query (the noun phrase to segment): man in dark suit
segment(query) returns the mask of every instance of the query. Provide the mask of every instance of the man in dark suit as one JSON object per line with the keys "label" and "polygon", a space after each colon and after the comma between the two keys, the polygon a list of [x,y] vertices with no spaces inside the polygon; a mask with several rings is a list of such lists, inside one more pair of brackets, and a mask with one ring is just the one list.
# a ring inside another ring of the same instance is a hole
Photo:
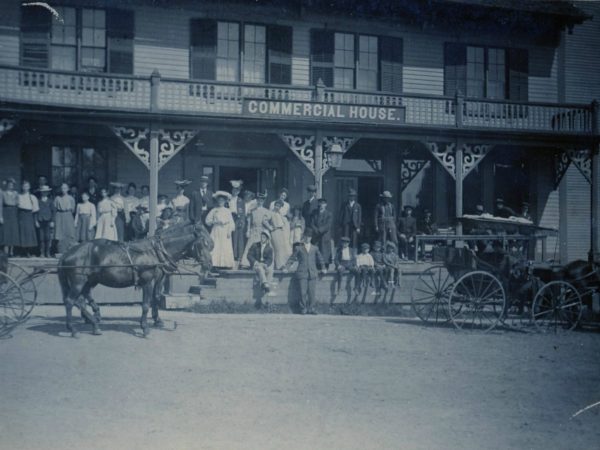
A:
{"label": "man in dark suit", "polygon": [[312,213],[310,220],[308,224],[308,228],[312,229],[313,234],[312,243],[318,245],[320,251],[326,264],[331,264],[332,250],[331,229],[333,220],[333,216],[327,209],[327,200],[321,197],[318,201],[319,208]]}
{"label": "man in dark suit", "polygon": [[257,277],[265,294],[270,293],[270,282],[273,272],[273,249],[270,243],[270,233],[266,230],[261,231],[261,241],[256,243],[251,246],[248,252],[247,258]]}
{"label": "man in dark suit", "polygon": [[193,192],[190,204],[190,219],[196,223],[200,222],[204,223],[204,220],[209,210],[213,208],[213,192],[208,188],[209,178],[203,175],[200,179],[200,189]]}
{"label": "man in dark suit", "polygon": [[235,224],[235,229],[232,234],[232,239],[234,258],[238,263],[241,259],[246,245],[246,224],[247,220],[245,212],[245,203],[239,195],[241,191],[242,181],[240,180],[231,180],[230,182],[232,186],[232,194],[231,198],[228,202],[228,207],[232,214]]}
{"label": "man in dark suit", "polygon": [[348,199],[342,206],[339,217],[339,223],[342,228],[343,235],[349,237],[352,247],[356,249],[362,221],[362,209],[360,204],[356,201],[357,195],[356,191],[354,189],[350,188],[348,192]]}
{"label": "man in dark suit", "polygon": [[401,259],[407,259],[409,250],[414,242],[417,231],[417,224],[416,219],[413,215],[413,207],[407,204],[404,208],[404,216],[399,219],[398,226],[398,234],[400,246]]}
{"label": "man in dark suit", "polygon": [[314,308],[316,289],[316,282],[318,278],[319,270],[321,266],[323,275],[327,272],[324,266],[323,258],[318,248],[311,243],[312,235],[311,229],[307,229],[300,244],[296,245],[293,253],[284,267],[284,272],[287,272],[292,264],[298,262],[295,278],[299,284],[301,297],[300,302],[300,314],[310,314],[317,315]]}
{"label": "man in dark suit", "polygon": [[302,215],[305,220],[305,222],[308,226],[311,216],[314,211],[318,209],[318,201],[316,195],[317,190],[315,185],[311,185],[306,188],[309,194],[309,198],[304,203],[302,207]]}
{"label": "man in dark suit", "polygon": [[379,239],[383,245],[389,240],[390,240],[397,244],[396,216],[394,207],[391,202],[392,196],[389,191],[384,191],[380,196],[381,200],[375,209],[375,231],[379,234]]}

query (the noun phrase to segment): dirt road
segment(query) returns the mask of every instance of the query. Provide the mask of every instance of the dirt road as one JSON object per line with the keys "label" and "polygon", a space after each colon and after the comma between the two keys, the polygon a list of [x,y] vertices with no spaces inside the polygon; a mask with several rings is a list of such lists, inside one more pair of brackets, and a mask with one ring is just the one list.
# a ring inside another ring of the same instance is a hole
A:
{"label": "dirt road", "polygon": [[178,312],[164,313],[169,328],[177,321],[177,330],[154,330],[147,340],[136,336],[138,308],[104,308],[103,336],[83,333],[75,340],[65,334],[61,308],[39,306],[30,322],[16,330],[12,338],[0,341],[2,400],[0,412],[0,449],[42,448],[209,449],[373,448],[442,449],[588,449],[600,447],[600,406],[570,418],[584,406],[600,401],[600,333],[574,333],[568,336],[524,335],[510,332],[460,333],[451,328],[429,328],[408,320],[357,317],[270,315],[202,315]]}

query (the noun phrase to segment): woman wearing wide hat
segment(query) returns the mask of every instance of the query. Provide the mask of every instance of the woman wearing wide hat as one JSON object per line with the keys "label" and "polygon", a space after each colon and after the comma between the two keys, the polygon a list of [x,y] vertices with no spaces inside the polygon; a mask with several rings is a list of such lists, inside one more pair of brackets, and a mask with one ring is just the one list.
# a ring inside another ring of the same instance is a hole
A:
{"label": "woman wearing wide hat", "polygon": [[231,211],[225,206],[227,201],[232,197],[230,193],[223,191],[218,191],[213,194],[217,206],[210,210],[206,217],[205,222],[211,229],[210,233],[214,243],[214,247],[211,253],[212,257],[212,265],[217,268],[233,268],[235,264],[233,252],[232,238],[232,234],[235,228],[235,223]]}
{"label": "woman wearing wide hat", "polygon": [[190,199],[185,194],[185,188],[192,182],[188,180],[176,180],[174,183],[177,189],[177,195],[172,199],[171,203],[174,209],[174,213],[179,216],[185,221],[189,221],[189,217]]}

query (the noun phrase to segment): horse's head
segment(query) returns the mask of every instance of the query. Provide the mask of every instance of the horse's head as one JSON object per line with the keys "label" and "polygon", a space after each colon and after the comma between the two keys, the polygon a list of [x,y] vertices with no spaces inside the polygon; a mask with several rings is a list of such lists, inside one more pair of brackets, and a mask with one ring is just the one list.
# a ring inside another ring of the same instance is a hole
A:
{"label": "horse's head", "polygon": [[195,238],[192,244],[192,248],[195,259],[200,263],[203,269],[208,270],[212,267],[212,261],[211,252],[214,247],[214,243],[207,229],[202,223],[199,222],[193,225],[193,230]]}

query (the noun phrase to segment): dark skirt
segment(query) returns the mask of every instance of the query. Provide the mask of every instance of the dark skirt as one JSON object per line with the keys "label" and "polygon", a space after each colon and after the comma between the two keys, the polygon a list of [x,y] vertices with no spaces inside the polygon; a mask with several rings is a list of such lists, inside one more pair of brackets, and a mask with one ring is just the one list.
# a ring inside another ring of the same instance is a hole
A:
{"label": "dark skirt", "polygon": [[87,214],[80,214],[78,217],[78,222],[76,232],[78,242],[85,242],[93,239],[92,234],[90,230],[90,225],[91,215]]}
{"label": "dark skirt", "polygon": [[18,219],[20,235],[20,241],[19,243],[20,247],[26,248],[37,247],[38,243],[33,214],[31,210],[18,209]]}
{"label": "dark skirt", "polygon": [[4,245],[9,246],[20,246],[20,240],[18,216],[17,207],[13,206],[4,205],[3,212],[4,225],[3,228],[3,241]]}
{"label": "dark skirt", "polygon": [[119,211],[115,219],[115,228],[116,226],[118,240],[122,242],[125,240],[125,215],[123,211]]}

